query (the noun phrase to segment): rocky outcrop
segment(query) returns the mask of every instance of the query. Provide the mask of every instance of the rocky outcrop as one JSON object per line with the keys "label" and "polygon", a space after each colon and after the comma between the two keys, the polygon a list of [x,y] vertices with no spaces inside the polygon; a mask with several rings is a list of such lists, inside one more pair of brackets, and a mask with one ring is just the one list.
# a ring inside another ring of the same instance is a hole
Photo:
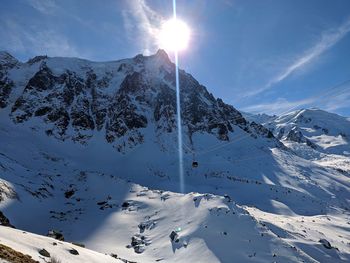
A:
{"label": "rocky outcrop", "polygon": [[60,241],[64,241],[64,237],[62,233],[58,231],[52,230],[50,230],[47,235],[49,237],[51,237],[55,239]]}
{"label": "rocky outcrop", "polygon": [[20,65],[19,61],[12,56],[8,53],[3,51],[0,51],[0,109],[3,108],[7,107],[9,103],[9,98],[12,91],[14,87],[14,83],[10,78],[7,72],[13,68]]}
{"label": "rocky outcrop", "polygon": [[139,254],[144,252],[147,246],[151,244],[150,240],[146,237],[143,235],[137,234],[133,236],[132,236],[131,240],[131,244],[127,247],[135,249],[134,250],[134,252]]}
{"label": "rocky outcrop", "polygon": [[0,69],[0,108],[5,108],[8,104],[9,97],[14,86],[13,82],[9,79],[8,78],[5,74],[1,72],[1,67]]}
{"label": "rocky outcrop", "polygon": [[286,138],[287,140],[299,143],[304,143],[309,146],[315,149],[318,147],[309,140],[305,137],[304,137],[302,133],[295,128],[293,128],[288,134]]}
{"label": "rocky outcrop", "polygon": [[15,228],[10,222],[10,220],[3,214],[4,213],[0,211],[0,225],[9,227],[14,228]]}

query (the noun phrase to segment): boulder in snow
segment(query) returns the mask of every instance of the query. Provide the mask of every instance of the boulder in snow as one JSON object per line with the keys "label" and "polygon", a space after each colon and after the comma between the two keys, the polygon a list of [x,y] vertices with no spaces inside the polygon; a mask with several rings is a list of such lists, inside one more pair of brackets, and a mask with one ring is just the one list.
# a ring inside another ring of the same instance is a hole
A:
{"label": "boulder in snow", "polygon": [[177,242],[175,243],[179,242],[179,235],[174,231],[172,231],[169,237],[170,237],[170,238],[172,242]]}
{"label": "boulder in snow", "polygon": [[45,249],[42,249],[38,251],[39,254],[45,257],[50,257],[50,253]]}
{"label": "boulder in snow", "polygon": [[320,239],[319,241],[325,248],[329,249],[333,248],[332,247],[329,241],[325,239]]}

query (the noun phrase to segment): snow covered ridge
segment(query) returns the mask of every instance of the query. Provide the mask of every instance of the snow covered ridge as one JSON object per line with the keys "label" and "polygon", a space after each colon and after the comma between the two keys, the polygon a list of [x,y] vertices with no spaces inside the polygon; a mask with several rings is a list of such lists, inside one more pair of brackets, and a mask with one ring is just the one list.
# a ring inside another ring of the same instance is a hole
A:
{"label": "snow covered ridge", "polygon": [[[261,123],[268,128],[280,139],[304,143],[309,142],[309,147],[317,148],[324,153],[345,154],[350,151],[349,141],[350,139],[350,121],[346,118],[333,113],[326,112],[315,108],[306,109],[290,112],[280,116],[274,116],[266,119]],[[300,134],[296,137],[290,135],[293,134]]]}
{"label": "snow covered ridge", "polygon": [[[0,63],[0,108],[8,108],[11,119],[16,123],[33,122],[41,120],[41,125],[46,134],[62,140],[70,139],[84,144],[94,135],[95,131],[102,133],[108,143],[112,143],[117,150],[122,151],[126,148],[134,147],[144,141],[145,131],[151,125],[155,126],[154,133],[172,133],[176,127],[175,115],[176,111],[175,98],[175,78],[174,65],[163,50],[159,50],[156,54],[148,57],[139,55],[134,58],[111,62],[94,62],[73,58],[49,58],[45,56],[36,57],[25,63],[19,63],[9,54],[2,52]],[[236,129],[241,129],[254,137],[261,136],[269,138],[274,138],[272,134],[261,125],[249,124],[236,109],[213,96],[189,74],[181,70],[180,78],[183,123],[189,142],[195,132],[204,132],[214,134],[219,140],[230,141],[230,134]]]}
{"label": "snow covered ridge", "polygon": [[333,167],[337,169],[350,172],[350,122],[348,118],[314,108],[310,109],[304,109],[286,113],[280,116],[257,115],[249,114],[245,115],[251,120],[257,120],[267,128],[288,147],[301,157],[316,161],[320,164]]}

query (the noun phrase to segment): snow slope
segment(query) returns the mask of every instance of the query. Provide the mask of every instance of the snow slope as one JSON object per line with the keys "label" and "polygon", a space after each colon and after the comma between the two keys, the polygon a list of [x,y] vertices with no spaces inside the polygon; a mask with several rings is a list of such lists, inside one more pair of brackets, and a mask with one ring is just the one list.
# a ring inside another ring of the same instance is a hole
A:
{"label": "snow slope", "polygon": [[[63,263],[65,262],[76,263],[84,263],[88,262],[95,263],[111,263],[124,262],[108,255],[106,255],[77,246],[66,242],[54,240],[54,239],[19,230],[11,228],[0,226],[0,243],[9,247],[26,255],[30,255],[35,260],[39,262],[48,262],[49,257],[45,257],[39,254],[40,249],[45,249],[50,253],[51,257],[56,259]],[[77,250],[80,255],[73,255],[68,251],[73,249]]]}

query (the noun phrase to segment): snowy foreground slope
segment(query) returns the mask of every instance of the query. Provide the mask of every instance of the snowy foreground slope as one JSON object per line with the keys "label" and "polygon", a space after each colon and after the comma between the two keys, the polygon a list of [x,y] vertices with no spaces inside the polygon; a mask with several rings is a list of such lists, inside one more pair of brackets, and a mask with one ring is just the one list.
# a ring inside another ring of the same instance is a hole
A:
{"label": "snowy foreground slope", "polygon": [[[239,111],[217,99],[186,72],[181,71],[184,136],[185,193],[179,193],[180,188],[178,175],[173,66],[164,52],[160,51],[156,55],[104,63],[97,63],[79,59],[37,57],[26,63],[21,63],[6,53],[1,53],[0,122],[0,209],[16,228],[45,236],[51,230],[61,231],[66,241],[83,243],[88,248],[103,254],[115,254],[122,259],[138,262],[284,262],[346,262],[350,260],[350,202],[350,185],[348,171],[325,165],[293,151],[282,137],[282,142],[261,125],[246,120]],[[31,250],[30,241],[23,239],[23,251]],[[172,230],[180,237],[178,242],[171,241]],[[1,242],[11,242],[10,235],[1,236]],[[200,165],[196,168],[192,167],[193,160]],[[299,145],[310,148],[306,142]]]}
{"label": "snowy foreground slope", "polygon": [[[54,240],[54,239],[11,228],[0,226],[0,243],[21,252],[26,255],[30,255],[32,259],[41,262],[49,262],[50,257],[44,257],[37,252],[44,249],[50,253],[50,256],[62,262],[81,263],[89,262],[96,263],[113,263],[124,262],[108,255],[106,255],[93,251],[65,242]],[[69,252],[70,250],[74,250],[78,251],[78,255],[74,255]]]}
{"label": "snowy foreground slope", "polygon": [[[14,187],[6,183],[9,189],[16,189],[16,195],[4,200],[5,213],[12,219],[11,224],[45,235],[51,228],[64,232],[65,239],[85,244],[89,248],[106,254],[116,254],[121,258],[139,262],[152,262],[156,260],[168,262],[232,262],[233,257],[238,262],[252,261],[263,262],[275,261],[280,262],[314,262],[314,259],[323,262],[345,261],[349,259],[347,252],[349,236],[346,216],[339,211],[334,211],[333,216],[319,215],[302,216],[294,213],[280,201],[274,201],[273,205],[279,209],[280,214],[268,213],[252,207],[242,207],[237,204],[227,195],[223,197],[206,194],[191,193],[184,195],[165,191],[153,190],[130,183],[109,174],[103,174],[93,171],[65,170],[66,176],[47,172],[39,174],[36,170],[30,182],[18,175],[31,171],[17,163],[13,164],[10,159],[1,165],[13,169],[9,176],[4,178],[8,182],[12,177],[13,186],[27,185],[25,189]],[[282,200],[289,190],[271,187],[269,192]],[[246,189],[251,192],[263,191],[265,187],[252,182]],[[301,206],[308,199],[291,192],[295,203]],[[180,239],[178,243],[171,242],[169,237],[170,233],[181,228],[178,233]],[[139,246],[131,247],[132,236],[142,239],[142,235],[144,242]],[[327,249],[319,241],[325,238],[336,248]],[[13,239],[5,235],[1,238],[7,245]],[[67,199],[64,195],[74,189],[74,194]],[[282,220],[287,222],[285,227],[280,226]],[[11,190],[3,191],[11,197]],[[59,165],[53,164],[55,172]],[[323,207],[315,201],[314,206]],[[29,239],[27,245],[33,247]],[[139,254],[134,251],[144,251]],[[239,183],[236,187],[242,187]]]}

